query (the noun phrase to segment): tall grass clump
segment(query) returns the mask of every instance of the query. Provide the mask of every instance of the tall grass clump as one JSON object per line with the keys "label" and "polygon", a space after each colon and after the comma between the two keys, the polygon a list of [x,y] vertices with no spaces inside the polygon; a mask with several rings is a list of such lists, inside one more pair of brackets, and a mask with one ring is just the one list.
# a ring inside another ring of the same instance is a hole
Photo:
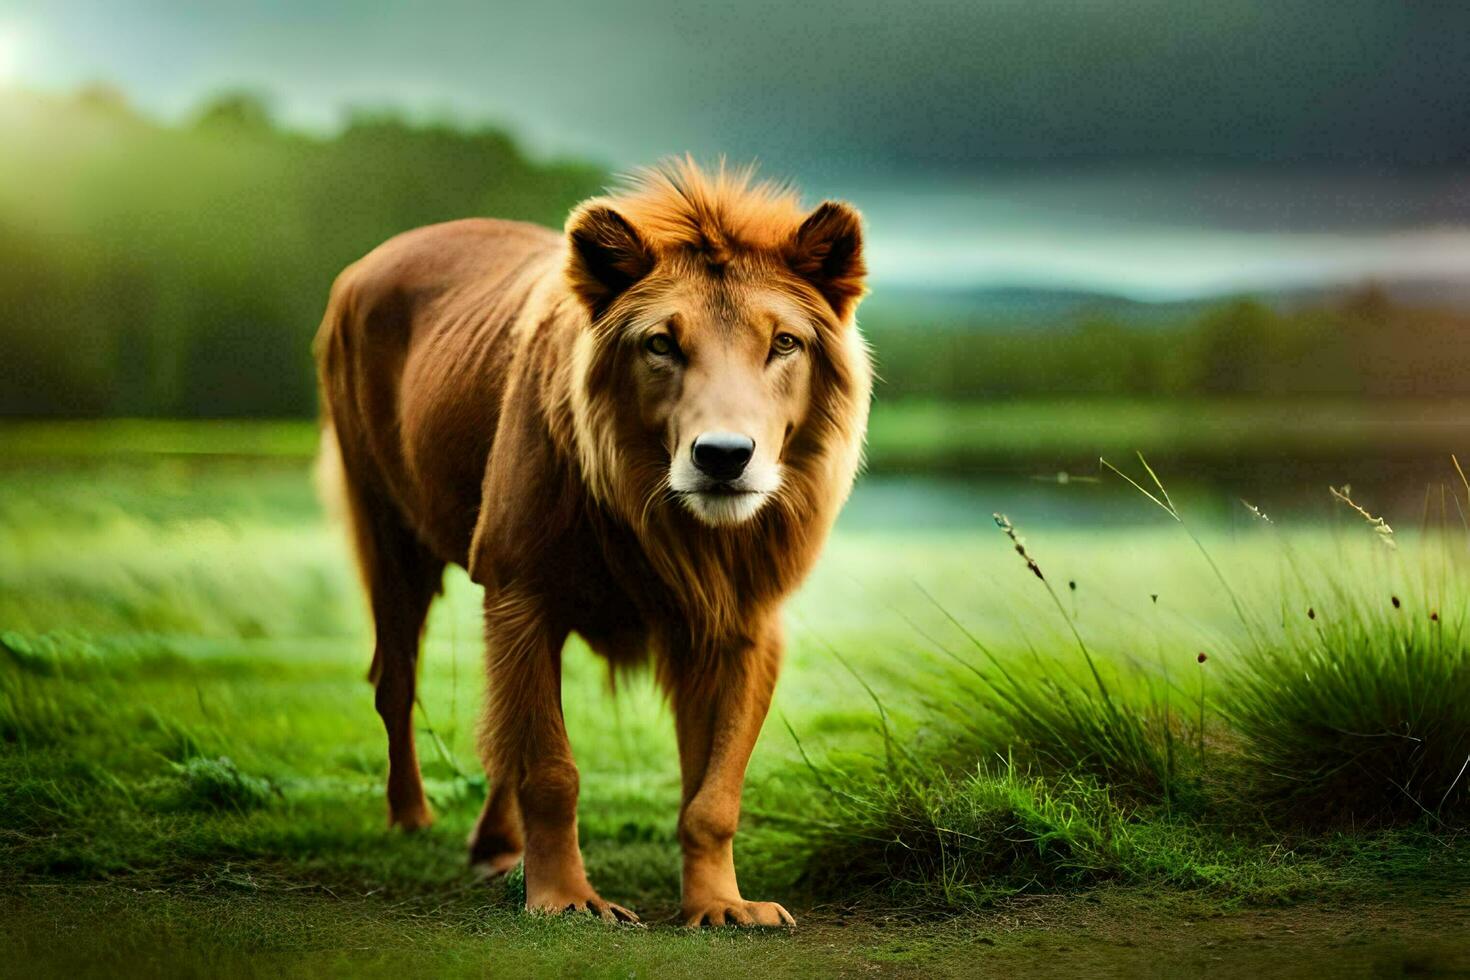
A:
{"label": "tall grass clump", "polygon": [[1249,775],[1251,785],[1235,789],[1294,824],[1351,823],[1389,818],[1435,819],[1464,812],[1470,756],[1470,654],[1466,650],[1466,584],[1458,550],[1444,549],[1436,563],[1431,542],[1449,543],[1443,535],[1427,538],[1418,554],[1406,556],[1390,523],[1353,499],[1349,487],[1329,487],[1330,494],[1370,531],[1379,560],[1363,568],[1338,555],[1328,564],[1321,555],[1300,557],[1283,548],[1283,561],[1294,573],[1293,595],[1285,600],[1280,628],[1265,627],[1265,618],[1248,610],[1201,542],[1186,525],[1160,481],[1139,456],[1156,494],[1103,460],[1103,464],[1172,516],[1189,536],[1234,603],[1241,627],[1236,656],[1231,656],[1218,704],[1240,763],[1235,770]]}
{"label": "tall grass clump", "polygon": [[1115,685],[1078,628],[1075,620],[1016,528],[1004,514],[994,514],[995,523],[1041,588],[1065,625],[1081,667],[1076,673],[1059,657],[1044,657],[1033,648],[1030,660],[1006,660],[930,596],[930,600],[966,639],[973,652],[967,657],[941,646],[941,653],[959,665],[969,678],[955,685],[958,723],[967,735],[959,740],[960,748],[1019,751],[1027,761],[1050,771],[1089,775],[1103,779],[1114,791],[1132,799],[1150,802],[1173,801],[1189,793],[1176,749],[1183,720],[1165,707],[1166,699],[1137,697],[1134,685]]}
{"label": "tall grass clump", "polygon": [[1397,609],[1385,594],[1378,609],[1362,599],[1315,616],[1315,629],[1264,642],[1237,666],[1222,707],[1241,738],[1244,752],[1275,801],[1312,820],[1465,815],[1470,798],[1466,778],[1470,760],[1470,655],[1466,651],[1463,611],[1449,624],[1436,611],[1401,601]]}
{"label": "tall grass clump", "polygon": [[1445,548],[1436,562],[1427,543],[1407,555],[1397,544],[1392,528],[1352,499],[1347,489],[1332,489],[1332,496],[1357,514],[1384,548],[1380,562],[1365,573],[1340,563],[1322,575],[1299,570],[1297,610],[1276,635],[1260,638],[1239,657],[1221,706],[1271,803],[1306,822],[1356,822],[1396,818],[1445,820],[1470,815],[1470,654],[1467,650],[1466,586],[1460,551]]}
{"label": "tall grass clump", "polygon": [[196,755],[182,763],[172,764],[178,782],[166,802],[179,809],[212,810],[243,812],[267,805],[276,792],[268,780],[242,772],[229,757],[209,758]]}
{"label": "tall grass clump", "polygon": [[880,771],[866,772],[819,771],[828,798],[823,821],[808,827],[804,883],[817,895],[873,896],[912,909],[976,905],[1017,893],[1082,886],[1127,876],[1126,827],[1106,788],[1087,776],[1054,781],[1024,770],[1011,760],[996,760],[953,775],[914,756],[891,757]]}

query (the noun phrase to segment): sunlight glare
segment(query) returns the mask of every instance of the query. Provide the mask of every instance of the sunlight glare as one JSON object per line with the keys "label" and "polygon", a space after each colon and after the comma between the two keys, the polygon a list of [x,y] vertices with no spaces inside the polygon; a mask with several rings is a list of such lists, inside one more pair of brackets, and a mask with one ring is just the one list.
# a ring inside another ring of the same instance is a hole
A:
{"label": "sunlight glare", "polygon": [[16,81],[18,77],[22,50],[22,40],[20,32],[11,25],[0,24],[0,85],[9,85]]}

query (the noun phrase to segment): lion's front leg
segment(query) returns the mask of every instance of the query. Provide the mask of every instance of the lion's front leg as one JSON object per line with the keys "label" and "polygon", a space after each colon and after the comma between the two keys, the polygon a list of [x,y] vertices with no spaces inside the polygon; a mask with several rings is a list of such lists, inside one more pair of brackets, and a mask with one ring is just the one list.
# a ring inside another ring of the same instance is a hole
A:
{"label": "lion's front leg", "polygon": [[610,921],[637,922],[637,915],[600,897],[587,880],[578,843],[577,816],[579,777],[566,733],[561,706],[561,650],[569,631],[556,625],[537,598],[520,593],[492,594],[486,593],[488,700],[482,747],[488,774],[502,787],[513,787],[523,835],[527,910],[553,914],[569,911],[588,911]]}
{"label": "lion's front leg", "polygon": [[679,837],[683,851],[682,910],[686,925],[789,926],[796,923],[780,904],[745,900],[739,891],[733,859],[733,839],[738,827],[742,791],[747,764],[770,704],[780,660],[780,632],[774,617],[757,634],[755,639],[725,654],[713,675],[675,678],[673,696],[681,760],[683,799],[679,823]]}

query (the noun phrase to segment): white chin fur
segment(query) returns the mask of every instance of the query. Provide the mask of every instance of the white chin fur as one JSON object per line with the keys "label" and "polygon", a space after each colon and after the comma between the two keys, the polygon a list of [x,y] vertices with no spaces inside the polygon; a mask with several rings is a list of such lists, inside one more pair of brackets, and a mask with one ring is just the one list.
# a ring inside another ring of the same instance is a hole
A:
{"label": "white chin fur", "polygon": [[693,515],[704,523],[713,526],[728,526],[742,523],[754,516],[766,501],[769,495],[762,492],[751,492],[735,494],[689,492],[681,495],[680,499]]}

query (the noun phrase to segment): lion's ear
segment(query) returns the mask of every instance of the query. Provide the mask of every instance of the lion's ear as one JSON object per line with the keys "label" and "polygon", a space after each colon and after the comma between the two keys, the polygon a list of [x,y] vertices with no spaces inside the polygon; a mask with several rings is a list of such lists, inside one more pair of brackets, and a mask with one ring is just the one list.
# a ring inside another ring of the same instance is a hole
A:
{"label": "lion's ear", "polygon": [[567,274],[570,285],[586,305],[594,318],[600,315],[618,296],[645,276],[653,268],[653,256],[632,226],[616,211],[606,205],[588,204],[575,210],[567,223],[567,232],[571,246]]}
{"label": "lion's ear", "polygon": [[846,320],[865,291],[866,268],[863,261],[861,218],[855,209],[843,202],[827,201],[818,206],[805,220],[793,236],[787,248],[787,261],[792,270],[812,284],[827,300],[840,320]]}

